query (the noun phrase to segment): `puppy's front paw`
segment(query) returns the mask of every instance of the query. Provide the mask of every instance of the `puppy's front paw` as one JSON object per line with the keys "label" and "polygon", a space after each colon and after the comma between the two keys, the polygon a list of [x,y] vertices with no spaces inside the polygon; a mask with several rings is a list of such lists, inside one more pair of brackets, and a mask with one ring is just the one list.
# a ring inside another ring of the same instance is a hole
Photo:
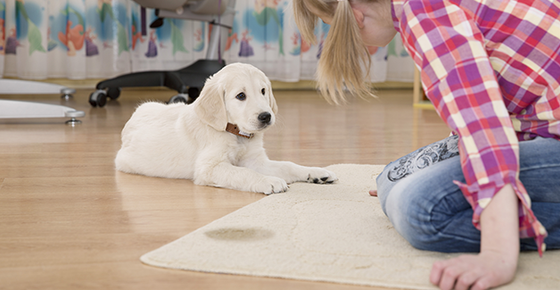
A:
{"label": "puppy's front paw", "polygon": [[288,186],[285,180],[282,179],[277,177],[267,176],[261,181],[259,183],[255,184],[254,189],[255,192],[263,193],[267,195],[274,193],[280,193],[285,192],[288,190]]}
{"label": "puppy's front paw", "polygon": [[321,168],[310,168],[311,171],[308,176],[307,181],[308,183],[325,184],[330,184],[338,180],[338,179],[334,173],[328,170]]}

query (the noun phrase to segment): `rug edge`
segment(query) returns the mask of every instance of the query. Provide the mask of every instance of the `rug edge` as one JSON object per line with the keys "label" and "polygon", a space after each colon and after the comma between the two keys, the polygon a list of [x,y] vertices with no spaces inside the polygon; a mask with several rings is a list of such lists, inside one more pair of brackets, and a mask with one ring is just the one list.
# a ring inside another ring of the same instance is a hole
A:
{"label": "rug edge", "polygon": [[424,290],[430,290],[437,289],[434,287],[423,287],[416,285],[400,284],[392,283],[374,282],[363,280],[339,279],[317,278],[303,275],[301,276],[289,274],[273,273],[261,274],[235,269],[217,269],[215,270],[201,269],[194,267],[177,267],[166,265],[156,261],[151,260],[149,256],[153,252],[158,250],[153,251],[145,254],[140,257],[140,261],[144,264],[151,267],[157,267],[167,269],[187,271],[210,274],[235,275],[240,275],[248,277],[276,278],[283,279],[317,282],[334,283],[342,285],[368,286],[403,289]]}

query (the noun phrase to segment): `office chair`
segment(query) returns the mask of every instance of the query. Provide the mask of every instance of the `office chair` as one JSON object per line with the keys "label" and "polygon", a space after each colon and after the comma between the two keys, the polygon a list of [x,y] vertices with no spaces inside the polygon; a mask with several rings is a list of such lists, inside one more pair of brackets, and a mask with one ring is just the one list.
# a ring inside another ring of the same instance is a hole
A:
{"label": "office chair", "polygon": [[187,67],[172,71],[149,71],[132,73],[99,82],[96,86],[96,90],[89,97],[90,104],[94,107],[103,107],[109,98],[114,100],[118,98],[122,87],[139,87],[164,86],[177,91],[178,94],[170,98],[169,103],[178,102],[191,103],[197,98],[206,79],[224,67],[225,63],[221,57],[223,53],[229,30],[233,27],[235,0],[133,0],[143,7],[156,9],[157,19],[149,26],[153,28],[161,26],[164,18],[173,18],[206,21],[214,25],[211,34],[206,58],[197,61]]}
{"label": "office chair", "polygon": [[[23,101],[7,100],[0,100],[0,119],[40,118],[71,118],[65,123],[73,126],[82,122],[75,118],[85,117],[85,113],[66,106],[57,105]],[[58,85],[47,83],[23,80],[4,79],[0,79],[0,94],[62,94],[63,98],[67,99],[71,98],[75,90],[73,89]]]}

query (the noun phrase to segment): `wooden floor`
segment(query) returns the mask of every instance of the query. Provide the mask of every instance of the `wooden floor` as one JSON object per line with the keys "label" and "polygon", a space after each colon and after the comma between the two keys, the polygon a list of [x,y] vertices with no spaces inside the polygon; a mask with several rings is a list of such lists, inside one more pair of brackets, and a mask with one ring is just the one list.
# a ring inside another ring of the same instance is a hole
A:
{"label": "wooden floor", "polygon": [[[58,96],[16,96],[4,95],[0,98],[61,103],[87,112],[82,124],[73,128],[64,124],[65,119],[35,120],[0,120],[0,289],[314,289],[357,289],[365,287],[291,280],[202,273],[161,269],[141,264],[140,256],[238,209],[265,197],[260,194],[197,186],[188,181],[144,177],[115,172],[112,160],[120,146],[120,131],[138,103],[147,99],[166,101],[174,92],[163,90],[125,90],[117,101],[109,102],[105,108],[91,108],[87,101],[90,90],[79,90],[71,102],[60,101]],[[354,100],[348,106],[337,107],[328,105],[313,91],[275,91],[280,113],[277,124],[265,134],[265,146],[271,159],[293,161],[304,165],[323,166],[339,163],[385,164],[419,147],[446,137],[449,131],[433,110],[412,109],[412,90],[402,91],[380,91],[378,99],[368,101]]]}

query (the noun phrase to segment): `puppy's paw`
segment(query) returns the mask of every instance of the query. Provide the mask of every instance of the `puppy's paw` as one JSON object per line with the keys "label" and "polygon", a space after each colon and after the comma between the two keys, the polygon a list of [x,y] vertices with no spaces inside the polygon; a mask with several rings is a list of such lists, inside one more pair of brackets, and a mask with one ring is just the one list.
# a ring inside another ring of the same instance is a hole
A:
{"label": "puppy's paw", "polygon": [[307,181],[308,183],[325,184],[329,184],[333,183],[338,180],[338,179],[334,173],[328,170],[321,168],[310,168],[310,171],[308,175]]}
{"label": "puppy's paw", "polygon": [[263,193],[267,195],[274,193],[280,193],[285,192],[288,190],[288,186],[285,180],[282,179],[277,177],[267,176],[264,179],[258,183],[254,185],[254,191],[256,192]]}

